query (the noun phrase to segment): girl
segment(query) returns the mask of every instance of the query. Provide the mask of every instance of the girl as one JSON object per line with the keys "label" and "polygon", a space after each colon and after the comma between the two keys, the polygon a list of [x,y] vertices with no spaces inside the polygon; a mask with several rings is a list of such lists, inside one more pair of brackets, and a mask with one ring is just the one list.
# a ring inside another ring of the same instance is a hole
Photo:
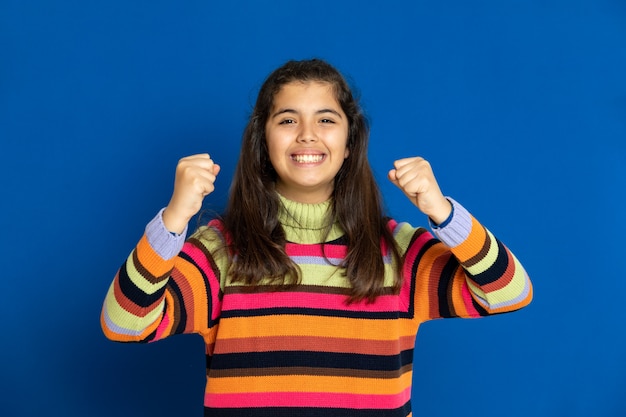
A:
{"label": "girl", "polygon": [[200,228],[185,242],[188,221],[201,209],[203,199],[212,192],[220,167],[206,154],[185,157],[177,165],[174,190],[169,204],[148,224],[144,235],[117,274],[105,299],[100,322],[107,338],[124,342],[153,342],[178,333],[198,333],[206,342],[207,376],[204,403],[206,416],[362,416],[395,417],[411,415],[412,360],[415,337],[421,323],[435,318],[476,317],[517,310],[531,302],[532,286],[524,270],[514,255],[458,203],[442,194],[428,162],[418,157],[397,160],[387,176],[429,220],[437,239],[424,228],[417,228],[384,217],[380,195],[367,159],[368,131],[364,116],[340,72],[321,60],[291,61],[274,71],[263,84],[245,133],[225,215]]}

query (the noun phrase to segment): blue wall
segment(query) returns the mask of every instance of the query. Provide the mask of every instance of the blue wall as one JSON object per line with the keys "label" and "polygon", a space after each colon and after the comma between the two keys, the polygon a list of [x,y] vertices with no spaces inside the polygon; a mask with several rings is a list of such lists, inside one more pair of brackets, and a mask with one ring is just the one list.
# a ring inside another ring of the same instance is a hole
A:
{"label": "blue wall", "polygon": [[200,337],[182,336],[151,345],[120,345],[105,340],[99,328],[99,310],[111,278],[142,232],[146,222],[169,200],[176,160],[190,153],[209,152],[224,168],[206,208],[222,208],[238,151],[240,135],[260,83],[269,71],[287,59],[318,56],[330,60],[355,82],[372,123],[371,160],[393,216],[421,225],[426,221],[384,177],[394,159],[419,154],[431,160],[444,192],[458,199],[510,246],[526,266],[535,283],[535,302],[519,313],[480,320],[447,320],[424,324],[417,338],[413,401],[415,416],[626,416],[626,355],[624,258],[626,161],[626,3],[617,0],[523,1],[323,1],[310,3],[237,1],[84,1],[3,0],[0,4],[0,229],[3,233],[2,265],[0,414],[8,416],[202,416],[203,348]]}

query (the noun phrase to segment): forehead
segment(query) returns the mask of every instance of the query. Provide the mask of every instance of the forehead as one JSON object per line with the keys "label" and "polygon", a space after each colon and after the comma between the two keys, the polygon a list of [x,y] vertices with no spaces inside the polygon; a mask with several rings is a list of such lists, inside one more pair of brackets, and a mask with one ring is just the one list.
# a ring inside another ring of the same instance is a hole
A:
{"label": "forehead", "polygon": [[275,94],[273,98],[273,107],[279,106],[288,102],[297,103],[295,102],[311,103],[316,101],[330,103],[331,102],[339,107],[333,84],[321,81],[293,81],[283,85]]}

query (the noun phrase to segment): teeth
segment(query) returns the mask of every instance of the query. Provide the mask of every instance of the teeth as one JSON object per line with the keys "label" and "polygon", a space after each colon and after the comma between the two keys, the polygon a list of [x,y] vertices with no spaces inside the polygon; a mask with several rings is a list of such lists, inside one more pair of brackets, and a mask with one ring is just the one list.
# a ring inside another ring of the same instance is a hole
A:
{"label": "teeth", "polygon": [[294,155],[293,158],[296,162],[301,163],[314,163],[319,162],[323,159],[323,155]]}

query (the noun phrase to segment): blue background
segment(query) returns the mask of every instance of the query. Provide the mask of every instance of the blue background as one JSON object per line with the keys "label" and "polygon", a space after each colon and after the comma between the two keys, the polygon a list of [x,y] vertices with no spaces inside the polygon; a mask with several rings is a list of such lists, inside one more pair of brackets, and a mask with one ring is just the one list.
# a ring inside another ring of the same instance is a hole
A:
{"label": "blue background", "polygon": [[144,225],[169,200],[177,159],[190,153],[208,152],[224,167],[206,209],[222,209],[238,152],[241,133],[261,82],[270,71],[290,58],[323,57],[336,65],[357,86],[372,126],[370,157],[392,216],[421,225],[426,221],[384,176],[395,158],[420,155],[430,160],[444,192],[462,202],[520,257],[535,283],[534,303],[518,313],[481,320],[445,320],[424,324],[417,338],[413,399],[415,416],[626,416],[626,352],[624,296],[626,140],[626,2],[614,0],[524,1],[323,1],[313,2],[197,1],[83,1],[1,0],[0,5],[0,229],[3,233],[2,265],[0,414],[8,416],[201,416],[205,366],[201,338],[182,336],[151,345],[121,345],[105,340],[99,326],[100,305],[113,275],[142,233]]}

